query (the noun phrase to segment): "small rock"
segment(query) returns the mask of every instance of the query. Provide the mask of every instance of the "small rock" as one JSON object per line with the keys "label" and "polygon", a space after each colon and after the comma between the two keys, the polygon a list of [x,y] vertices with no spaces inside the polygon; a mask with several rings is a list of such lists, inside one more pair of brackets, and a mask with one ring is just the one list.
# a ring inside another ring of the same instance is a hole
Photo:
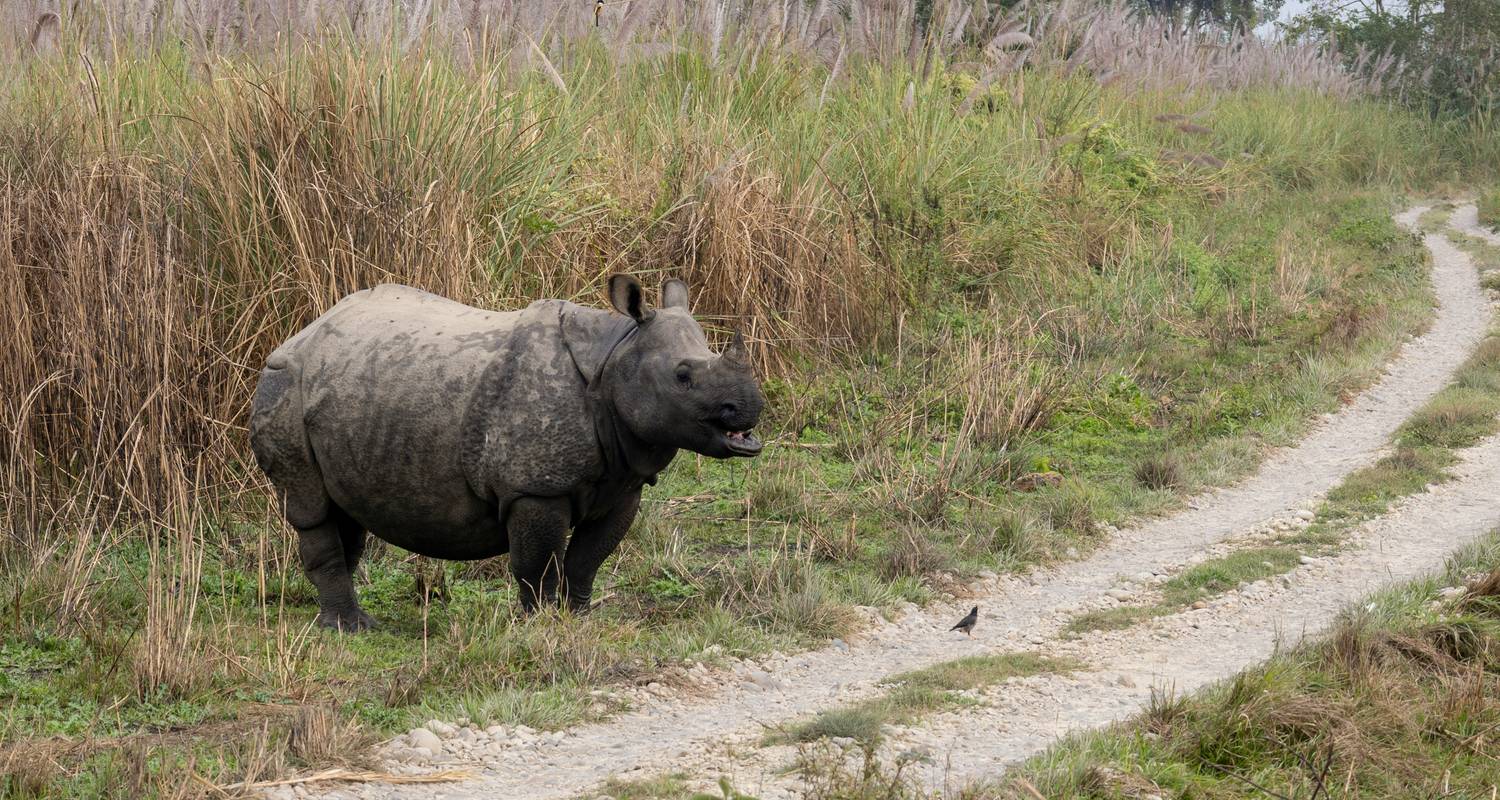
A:
{"label": "small rock", "polygon": [[471,725],[471,719],[465,716],[466,717],[459,717],[455,722],[456,725],[462,727],[466,727]]}
{"label": "small rock", "polygon": [[1439,592],[1439,597],[1446,600],[1455,598],[1463,594],[1466,590],[1464,587],[1456,586],[1443,587]]}
{"label": "small rock", "polygon": [[1197,600],[1192,604],[1191,608],[1195,610],[1199,610],[1204,609],[1208,607],[1208,603],[1203,600]]}
{"label": "small rock", "polygon": [[506,735],[506,728],[502,725],[496,724],[488,727],[484,730],[487,734],[493,737],[502,737]]}
{"label": "small rock", "polygon": [[442,742],[440,737],[429,728],[414,728],[408,734],[408,740],[414,748],[425,748],[433,753],[442,750]]}
{"label": "small rock", "polygon": [[399,764],[416,764],[416,762],[425,761],[431,753],[418,752],[417,747],[398,747],[400,749],[390,750],[386,754],[386,758],[391,759]]}
{"label": "small rock", "polygon": [[1132,593],[1123,589],[1111,589],[1105,592],[1105,595],[1110,598],[1119,601],[1123,601],[1132,597]]}
{"label": "small rock", "polygon": [[847,651],[848,647],[847,643],[838,637],[831,642],[831,646],[835,649],[841,651]]}
{"label": "small rock", "polygon": [[1065,558],[1070,559],[1077,559],[1079,556],[1079,552],[1076,547],[1069,547],[1065,552]]}
{"label": "small rock", "polygon": [[471,728],[465,727],[458,730],[457,735],[458,740],[465,743],[472,743],[477,737],[474,731]]}
{"label": "small rock", "polygon": [[1310,565],[1316,563],[1316,559],[1310,556],[1306,555],[1299,556],[1299,562],[1303,565]]}
{"label": "small rock", "polygon": [[1305,509],[1300,509],[1295,513],[1296,518],[1301,521],[1310,522],[1314,520],[1316,515],[1313,511]]}
{"label": "small rock", "polygon": [[1116,685],[1125,688],[1135,688],[1137,683],[1128,675],[1122,673],[1115,681]]}
{"label": "small rock", "polygon": [[750,681],[765,690],[773,690],[781,688],[780,682],[773,678],[770,674],[760,670],[751,670],[747,676]]}
{"label": "small rock", "polygon": [[424,726],[433,733],[443,737],[452,736],[456,731],[453,725],[434,719],[428,721]]}

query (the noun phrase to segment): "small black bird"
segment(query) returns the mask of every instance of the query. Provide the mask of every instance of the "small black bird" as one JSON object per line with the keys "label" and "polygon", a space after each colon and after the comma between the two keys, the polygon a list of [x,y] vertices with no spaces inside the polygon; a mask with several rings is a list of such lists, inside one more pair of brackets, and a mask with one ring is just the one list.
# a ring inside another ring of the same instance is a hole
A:
{"label": "small black bird", "polygon": [[978,619],[979,609],[976,604],[969,613],[950,629],[950,631],[963,631],[967,636],[971,636]]}

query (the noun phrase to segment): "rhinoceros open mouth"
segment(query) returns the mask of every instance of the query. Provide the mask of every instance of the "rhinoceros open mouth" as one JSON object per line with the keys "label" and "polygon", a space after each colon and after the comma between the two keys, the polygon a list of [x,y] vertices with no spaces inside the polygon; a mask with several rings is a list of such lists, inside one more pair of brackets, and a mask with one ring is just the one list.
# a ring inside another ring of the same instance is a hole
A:
{"label": "rhinoceros open mouth", "polygon": [[737,455],[753,456],[759,453],[763,446],[759,439],[750,431],[733,431],[725,430],[722,434],[728,448],[731,452]]}

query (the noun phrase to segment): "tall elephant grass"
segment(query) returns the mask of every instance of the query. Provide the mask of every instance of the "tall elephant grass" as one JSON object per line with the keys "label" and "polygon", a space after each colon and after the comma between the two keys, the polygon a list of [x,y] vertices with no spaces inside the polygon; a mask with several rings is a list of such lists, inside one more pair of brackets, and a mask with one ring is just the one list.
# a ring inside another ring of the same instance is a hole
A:
{"label": "tall elephant grass", "polygon": [[[762,367],[783,373],[798,356],[859,352],[893,334],[903,316],[936,303],[975,300],[971,285],[1043,317],[1038,287],[1081,283],[1080,260],[1097,270],[1162,246],[1142,241],[1164,201],[1336,180],[1354,185],[1400,181],[1433,170],[1417,156],[1424,133],[1416,122],[1360,102],[1343,103],[1300,90],[1246,90],[1224,105],[1207,96],[1101,88],[1088,75],[1019,74],[992,85],[989,112],[956,114],[964,73],[939,69],[927,78],[872,63],[848,67],[834,92],[823,91],[830,74],[793,54],[765,53],[728,70],[695,51],[624,67],[584,48],[563,92],[538,73],[463,69],[443,52],[371,50],[334,42],[318,51],[219,62],[210,81],[197,77],[183,48],[162,47],[149,59],[50,64],[11,84],[1,138],[10,249],[4,255],[6,360],[0,366],[15,479],[46,496],[40,481],[94,486],[135,510],[152,507],[177,462],[220,484],[240,480],[244,453],[241,427],[258,358],[347,291],[385,281],[405,281],[470,302],[504,306],[539,296],[590,298],[610,270],[683,274],[695,288],[697,308],[717,327],[743,326],[756,342]],[[1213,134],[1186,134],[1155,116],[1205,111]],[[1228,165],[1208,170],[1175,166],[1172,157],[1198,151]]]}

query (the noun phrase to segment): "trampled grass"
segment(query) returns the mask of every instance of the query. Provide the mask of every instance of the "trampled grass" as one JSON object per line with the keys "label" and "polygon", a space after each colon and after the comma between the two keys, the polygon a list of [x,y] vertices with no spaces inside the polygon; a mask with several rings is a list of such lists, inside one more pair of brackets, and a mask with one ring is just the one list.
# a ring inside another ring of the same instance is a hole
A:
{"label": "trampled grass", "polygon": [[[1252,70],[1192,89],[1098,80],[1048,67],[1066,36],[1040,37],[1035,67],[994,76],[970,103],[972,73],[945,55],[928,70],[901,59],[709,41],[690,32],[672,52],[634,59],[584,37],[544,48],[547,69],[513,70],[508,50],[458,50],[418,37],[409,48],[329,34],[312,45],[199,53],[181,39],[83,62],[66,28],[57,52],[0,77],[0,434],[0,593],[15,611],[0,621],[0,737],[60,795],[149,773],[145,794],[271,775],[303,763],[286,750],[301,705],[330,705],[374,735],[440,715],[553,727],[614,712],[614,702],[590,693],[685,663],[811,645],[848,629],[852,606],[922,601],[954,579],[1086,551],[1101,541],[1105,524],[1171,507],[1181,493],[1243,475],[1264,443],[1287,443],[1310,416],[1358,389],[1428,313],[1420,246],[1390,223],[1394,184],[1437,176],[1425,123],[1344,89],[1330,92]],[[434,564],[376,544],[357,582],[382,630],[346,638],[311,629],[313,594],[263,481],[249,465],[243,424],[256,371],[270,349],[347,291],[396,280],[495,308],[552,295],[596,302],[603,276],[613,270],[685,276],[716,341],[734,324],[751,336],[770,402],[766,454],[751,464],[681,457],[648,495],[640,522],[601,576],[602,607],[586,617],[513,618],[514,594],[502,563]],[[167,743],[134,761],[129,735],[198,730],[203,737]],[[1154,453],[1175,453],[1180,471],[1140,482],[1136,465]],[[79,747],[59,774],[37,734],[65,736]],[[1212,133],[1188,134],[1155,118],[1186,111]]]}

